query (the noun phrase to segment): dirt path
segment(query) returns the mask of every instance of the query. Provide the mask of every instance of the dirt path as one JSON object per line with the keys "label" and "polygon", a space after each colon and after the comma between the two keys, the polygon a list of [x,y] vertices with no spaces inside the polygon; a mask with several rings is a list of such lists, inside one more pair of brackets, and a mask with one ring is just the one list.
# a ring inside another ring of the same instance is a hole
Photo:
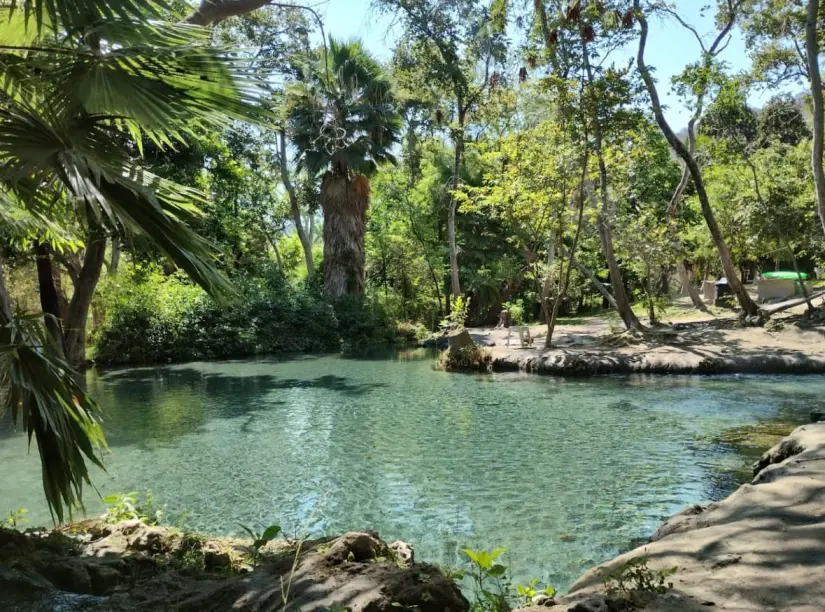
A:
{"label": "dirt path", "polygon": [[734,316],[719,317],[685,309],[672,318],[670,324],[656,329],[641,340],[616,334],[621,331],[607,316],[582,318],[569,325],[561,325],[556,328],[552,349],[543,349],[546,327],[537,325],[529,328],[535,344],[532,348],[521,348],[518,331],[514,329],[509,330],[484,328],[470,330],[476,342],[489,347],[493,355],[493,369],[498,371],[521,370],[544,374],[575,375],[650,373],[712,373],[735,372],[788,373],[825,372],[825,327],[822,323],[810,324],[803,320],[804,305],[778,315],[765,327],[741,327]]}
{"label": "dirt path", "polygon": [[683,612],[697,610],[726,610],[742,612],[822,612],[825,608],[825,423],[800,427],[764,455],[752,484],[745,484],[721,503],[693,507],[675,516],[661,526],[650,543],[589,571],[572,586],[569,594],[553,607],[533,608],[534,612],[591,612],[618,609],[619,601],[605,599],[604,576],[632,560],[646,555],[651,570],[677,568],[676,573],[667,579],[673,582],[673,589],[666,594],[651,596],[644,609],[650,612]]}

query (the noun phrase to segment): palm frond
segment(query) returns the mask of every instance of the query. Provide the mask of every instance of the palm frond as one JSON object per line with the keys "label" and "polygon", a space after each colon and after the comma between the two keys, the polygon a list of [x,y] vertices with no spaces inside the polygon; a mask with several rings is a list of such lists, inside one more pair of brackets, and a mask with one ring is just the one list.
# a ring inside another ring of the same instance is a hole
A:
{"label": "palm frond", "polygon": [[331,38],[327,64],[322,63],[309,73],[309,81],[292,86],[287,92],[290,134],[298,152],[296,160],[300,166],[315,174],[336,163],[366,175],[372,174],[381,164],[394,162],[392,148],[399,142],[401,124],[390,82],[379,63],[372,58],[358,41],[342,42]]}
{"label": "palm frond", "polygon": [[144,18],[148,16],[160,16],[170,5],[164,0],[11,0],[10,7],[12,13],[19,11],[23,16],[26,25],[28,26],[33,18],[38,34],[45,26],[56,30],[61,27],[69,31],[80,25],[89,23],[90,20],[99,18],[114,19]]}
{"label": "palm frond", "polygon": [[29,186],[36,185],[38,194],[48,190],[54,200],[66,198],[82,201],[109,227],[117,230],[122,228],[145,235],[210,294],[221,300],[233,294],[228,281],[216,268],[215,263],[220,254],[214,246],[191,230],[190,223],[200,215],[198,206],[206,203],[206,197],[196,190],[178,185],[133,165],[118,140],[118,131],[101,116],[82,116],[69,119],[56,113],[0,109],[0,184],[24,191],[29,198],[36,197]]}
{"label": "palm frond", "polygon": [[90,484],[89,463],[103,467],[99,452],[106,447],[100,424],[100,409],[76,381],[70,367],[59,357],[50,337],[43,328],[42,321],[31,317],[17,317],[0,325],[0,396],[3,400],[2,409],[11,411],[12,421],[20,424],[31,442],[35,440],[40,456],[45,496],[53,517],[62,522],[66,508],[70,511],[81,503],[84,484]]}

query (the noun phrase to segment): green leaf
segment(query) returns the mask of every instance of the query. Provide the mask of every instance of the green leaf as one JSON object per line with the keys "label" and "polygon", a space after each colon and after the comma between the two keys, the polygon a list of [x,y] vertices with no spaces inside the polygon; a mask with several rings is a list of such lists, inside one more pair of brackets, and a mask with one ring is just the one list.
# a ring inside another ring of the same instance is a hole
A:
{"label": "green leaf", "polygon": [[498,564],[494,564],[486,573],[491,577],[499,577],[505,574],[507,570],[506,566]]}
{"label": "green leaf", "polygon": [[462,551],[473,563],[479,564],[479,555],[484,553],[477,552],[471,549],[467,548],[468,549],[462,549]]}
{"label": "green leaf", "polygon": [[276,538],[280,534],[281,530],[280,526],[275,525],[271,525],[263,532],[262,539],[266,541],[270,541]]}

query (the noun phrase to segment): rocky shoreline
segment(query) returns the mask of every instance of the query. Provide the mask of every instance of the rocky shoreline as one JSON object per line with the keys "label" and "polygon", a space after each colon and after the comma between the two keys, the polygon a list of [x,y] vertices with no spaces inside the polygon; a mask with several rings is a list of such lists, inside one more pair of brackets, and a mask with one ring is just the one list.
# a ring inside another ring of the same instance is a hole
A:
{"label": "rocky shoreline", "polygon": [[644,609],[653,612],[697,612],[701,610],[735,610],[739,612],[822,612],[825,608],[825,422],[799,427],[766,453],[754,467],[754,479],[721,502],[704,506],[694,506],[677,514],[662,525],[647,544],[588,571],[572,585],[567,596],[557,600],[554,607],[535,608],[532,612],[608,612],[627,608],[605,596],[604,578],[634,559],[645,557],[652,571],[677,569],[670,579],[674,587],[667,592],[646,597]]}
{"label": "rocky shoreline", "polygon": [[400,609],[427,612],[465,612],[469,605],[459,589],[437,566],[415,562],[411,546],[400,542],[389,545],[373,533],[352,532],[333,538],[309,541],[271,541],[256,550],[252,541],[229,538],[209,538],[134,520],[111,524],[89,521],[38,533],[0,529],[0,610],[7,612],[70,612],[77,611],[114,612],[173,611],[180,612],[269,611],[273,610],[395,612]]}
{"label": "rocky shoreline", "polygon": [[725,374],[732,373],[799,374],[825,373],[825,359],[815,355],[793,354],[773,354],[763,353],[728,356],[710,356],[688,355],[675,352],[662,352],[630,353],[595,351],[569,351],[558,349],[539,354],[494,354],[492,361],[492,371],[497,372],[520,371],[539,374],[571,377],[616,374],[622,375],[641,374]]}

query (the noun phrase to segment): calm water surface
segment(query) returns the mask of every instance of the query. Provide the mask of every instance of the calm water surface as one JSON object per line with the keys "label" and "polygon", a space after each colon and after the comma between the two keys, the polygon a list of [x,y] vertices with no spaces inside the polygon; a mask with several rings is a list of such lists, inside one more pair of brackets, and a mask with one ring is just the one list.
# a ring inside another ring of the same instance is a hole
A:
{"label": "calm water surface", "polygon": [[[625,549],[652,531],[663,518],[691,503],[722,498],[736,486],[749,460],[713,437],[724,429],[778,417],[801,421],[825,393],[825,377],[666,377],[572,380],[511,374],[474,376],[435,372],[426,353],[412,352],[389,359],[347,359],[331,356],[189,364],[89,374],[90,389],[106,409],[106,433],[111,448],[106,473],[96,473],[95,482],[102,494],[150,489],[172,517],[188,510],[187,527],[214,533],[239,534],[239,524],[281,524],[287,533],[321,534],[372,527],[388,540],[402,538],[415,544],[419,558],[454,566],[462,565],[459,549],[506,547],[516,578],[536,576],[563,589],[585,569]],[[27,507],[32,525],[49,523],[40,487],[37,454],[26,456],[24,437],[7,432],[0,437],[0,512]],[[91,514],[101,511],[91,491],[87,496]]]}

